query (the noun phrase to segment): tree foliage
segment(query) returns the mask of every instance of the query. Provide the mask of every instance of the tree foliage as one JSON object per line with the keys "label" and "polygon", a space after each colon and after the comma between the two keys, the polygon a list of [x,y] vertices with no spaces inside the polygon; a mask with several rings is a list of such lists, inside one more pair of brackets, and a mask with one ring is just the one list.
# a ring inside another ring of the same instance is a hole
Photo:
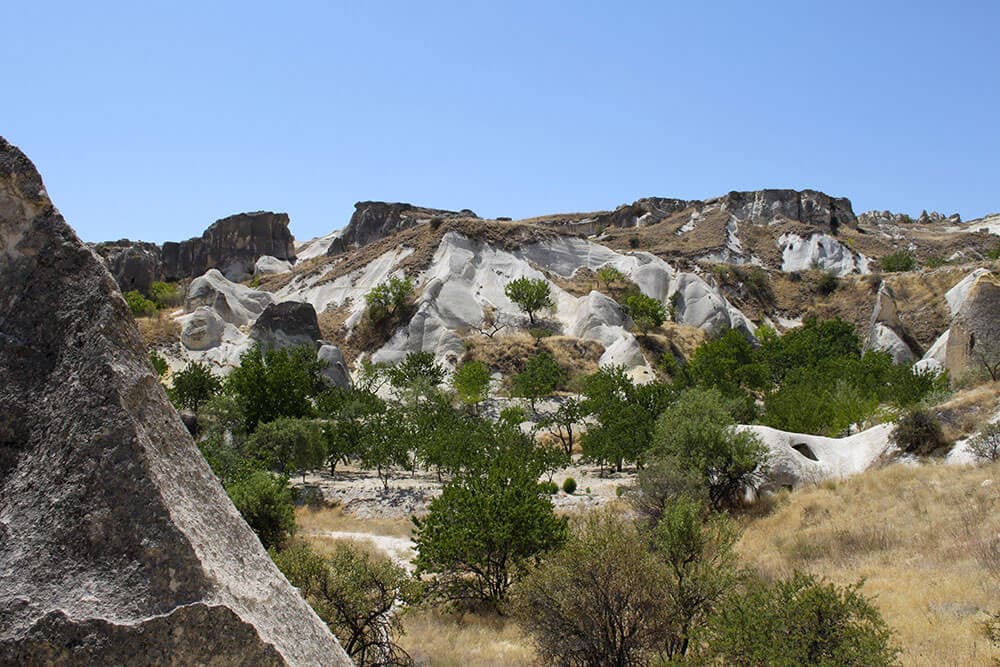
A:
{"label": "tree foliage", "polygon": [[667,311],[664,305],[658,300],[643,294],[637,291],[633,291],[624,298],[622,304],[623,310],[632,320],[638,330],[644,334],[653,329],[659,328],[667,318]]}
{"label": "tree foliage", "polygon": [[708,655],[721,663],[738,667],[754,667],[758,665],[772,665],[776,667],[796,667],[802,665],[877,667],[897,664],[898,650],[893,643],[891,633],[875,606],[858,592],[860,584],[843,587],[821,581],[809,575],[796,573],[793,577],[770,584],[758,579],[752,579],[744,589],[729,597],[712,618],[705,640]]}
{"label": "tree foliage", "polygon": [[196,413],[200,406],[221,390],[222,384],[219,379],[214,376],[207,365],[199,362],[190,362],[184,369],[174,374],[172,386],[168,394],[175,406],[179,409],[188,409]]}
{"label": "tree foliage", "polygon": [[312,550],[306,542],[299,541],[280,551],[272,550],[271,555],[275,563],[292,585],[296,587],[334,634],[350,657],[359,667],[405,665],[412,664],[412,660],[394,639],[403,632],[400,617],[395,611],[396,601],[413,601],[418,588],[405,571],[387,559],[377,558],[352,544],[338,543],[331,555],[323,556]]}
{"label": "tree foliage", "polygon": [[507,297],[529,316],[530,324],[535,324],[535,313],[553,308],[555,304],[551,297],[549,282],[544,279],[531,279],[523,277],[507,283],[504,290]]}
{"label": "tree foliage", "polygon": [[272,421],[280,417],[312,417],[314,412],[312,397],[325,388],[321,377],[322,363],[317,360],[314,349],[309,346],[262,351],[258,344],[241,356],[240,364],[228,377],[224,386],[225,391],[235,397],[246,420],[245,429],[249,433],[254,431],[258,423]]}
{"label": "tree foliage", "polygon": [[970,451],[977,460],[986,463],[1000,461],[1000,423],[993,423],[985,424],[974,437],[970,439],[968,446]]}
{"label": "tree foliage", "polygon": [[462,403],[468,406],[475,407],[489,396],[490,377],[489,369],[484,363],[477,361],[470,361],[457,368],[452,379],[452,384],[457,396]]}
{"label": "tree foliage", "polygon": [[281,547],[295,531],[294,509],[286,477],[273,475],[264,470],[252,470],[232,481],[226,486],[226,490],[237,509],[258,537],[265,548]]}
{"label": "tree foliage", "polygon": [[320,424],[316,420],[296,418],[281,417],[273,421],[260,424],[247,443],[247,453],[260,461],[263,466],[280,473],[289,474],[299,471],[304,476],[306,471],[321,467],[326,461],[327,455],[325,441]]}
{"label": "tree foliage", "polygon": [[408,277],[392,276],[388,281],[378,284],[365,295],[369,318],[376,323],[396,315],[401,311],[412,294],[414,289],[413,281]]}
{"label": "tree foliage", "polygon": [[529,399],[533,411],[537,400],[551,394],[562,385],[566,377],[566,372],[548,351],[541,351],[529,358],[526,362],[522,371],[513,380],[514,395]]}
{"label": "tree foliage", "polygon": [[123,295],[134,317],[150,316],[156,313],[156,304],[147,298],[137,290],[131,290]]}

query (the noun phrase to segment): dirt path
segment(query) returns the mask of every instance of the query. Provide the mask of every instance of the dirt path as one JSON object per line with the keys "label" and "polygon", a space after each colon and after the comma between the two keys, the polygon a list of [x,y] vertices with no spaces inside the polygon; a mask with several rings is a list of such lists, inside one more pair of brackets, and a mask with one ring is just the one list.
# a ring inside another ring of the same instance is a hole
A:
{"label": "dirt path", "polygon": [[307,535],[332,539],[351,540],[362,542],[368,542],[410,573],[414,570],[412,559],[416,556],[415,545],[411,539],[381,535],[366,532],[344,531],[308,531]]}

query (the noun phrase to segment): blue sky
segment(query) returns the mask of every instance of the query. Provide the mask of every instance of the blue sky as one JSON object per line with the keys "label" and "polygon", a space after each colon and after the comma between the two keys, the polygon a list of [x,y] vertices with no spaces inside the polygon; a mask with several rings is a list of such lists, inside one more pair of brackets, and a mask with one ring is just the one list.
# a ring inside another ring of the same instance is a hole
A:
{"label": "blue sky", "polygon": [[735,190],[769,187],[815,188],[852,199],[856,211],[885,208],[916,214],[923,208],[973,217],[1000,210],[1000,61],[995,36],[1000,14],[998,2],[425,2],[37,2],[5,8],[0,53],[5,63],[0,133],[35,160],[58,207],[85,240],[128,238],[160,241],[195,236],[215,219],[244,210],[288,211],[296,238],[312,237],[345,225],[357,200],[382,199],[516,218],[552,212],[606,209],[647,195],[704,198]]}

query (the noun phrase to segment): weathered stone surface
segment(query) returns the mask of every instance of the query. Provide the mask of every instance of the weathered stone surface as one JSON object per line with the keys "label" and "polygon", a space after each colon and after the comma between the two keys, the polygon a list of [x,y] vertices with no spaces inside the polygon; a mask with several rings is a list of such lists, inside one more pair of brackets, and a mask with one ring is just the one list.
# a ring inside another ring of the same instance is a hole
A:
{"label": "weathered stone surface", "polygon": [[317,358],[326,365],[322,372],[323,377],[334,386],[345,388],[350,388],[352,383],[350,374],[348,370],[342,353],[339,347],[327,343],[323,343],[317,353]]}
{"label": "weathered stone surface", "polygon": [[50,202],[37,171],[21,152],[0,138],[0,574],[0,664],[37,665],[310,665],[351,664],[326,627],[282,576],[226,496],[165,396],[127,307],[106,267],[81,243]]}
{"label": "weathered stone surface", "polygon": [[162,252],[165,276],[170,280],[197,276],[212,268],[217,268],[231,280],[241,280],[253,273],[255,264],[259,257],[267,255],[283,260],[293,261],[295,257],[293,236],[288,228],[289,218],[287,213],[260,212],[242,213],[215,221],[200,237],[181,242],[168,242],[163,245]]}
{"label": "weathered stone surface", "polygon": [[476,214],[467,208],[459,212],[418,207],[407,203],[367,202],[355,203],[355,211],[341,236],[331,240],[327,254],[336,254],[350,248],[363,246],[402,230],[431,221],[436,218],[477,218]]}
{"label": "weathered stone surface", "polygon": [[274,275],[284,273],[291,271],[292,265],[288,260],[283,260],[267,255],[257,258],[254,268],[254,275]]}
{"label": "weathered stone surface", "polygon": [[194,312],[198,307],[209,306],[226,321],[239,327],[254,321],[275,299],[270,293],[252,289],[240,284],[229,281],[217,269],[212,269],[191,282],[186,296],[184,308],[186,312]]}
{"label": "weathered stone surface", "polygon": [[746,221],[756,223],[767,223],[779,216],[813,225],[827,227],[834,231],[841,225],[856,226],[857,222],[850,200],[846,198],[835,198],[821,192],[810,190],[765,189],[757,191],[743,192],[731,192],[721,198],[721,207],[740,221]]}
{"label": "weathered stone surface", "polygon": [[219,345],[222,341],[225,328],[225,321],[213,309],[207,306],[201,306],[192,313],[182,318],[181,343],[189,350],[203,351]]}
{"label": "weathered stone surface", "polygon": [[995,368],[1000,362],[1000,279],[989,273],[979,275],[971,286],[953,322],[948,336],[945,357],[945,366],[954,377],[971,369],[986,370],[988,366]]}
{"label": "weathered stone surface", "polygon": [[254,323],[249,336],[257,341],[265,348],[279,349],[304,345],[318,347],[321,336],[315,309],[309,302],[287,301],[268,306]]}
{"label": "weathered stone surface", "polygon": [[164,275],[161,249],[155,243],[135,242],[125,239],[119,241],[95,244],[94,249],[105,261],[122,291],[137,290],[148,295],[153,282],[163,280]]}

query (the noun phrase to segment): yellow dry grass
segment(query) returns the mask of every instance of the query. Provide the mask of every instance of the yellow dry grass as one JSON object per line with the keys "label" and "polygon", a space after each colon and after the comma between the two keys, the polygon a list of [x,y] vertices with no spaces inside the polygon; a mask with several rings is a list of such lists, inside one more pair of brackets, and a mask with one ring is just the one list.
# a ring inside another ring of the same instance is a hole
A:
{"label": "yellow dry grass", "polygon": [[172,318],[170,313],[159,311],[152,316],[135,318],[140,334],[147,347],[153,347],[175,343],[180,340],[181,326]]}
{"label": "yellow dry grass", "polygon": [[946,438],[953,440],[969,436],[978,430],[981,425],[993,417],[1000,408],[1000,382],[986,382],[981,385],[957,392],[952,398],[934,408],[941,422]]}
{"label": "yellow dry grass", "polygon": [[749,520],[738,548],[745,561],[768,576],[783,577],[797,569],[820,575],[843,585],[864,579],[863,592],[874,599],[903,649],[902,664],[935,666],[988,664],[1000,654],[982,635],[982,623],[989,612],[1000,611],[1000,465],[978,468],[937,465],[908,466],[894,465],[839,482],[829,482],[785,496],[771,515]]}
{"label": "yellow dry grass", "polygon": [[404,634],[400,636],[398,642],[414,659],[416,664],[437,667],[512,667],[536,664],[536,657],[529,638],[517,624],[503,617],[472,614],[450,614],[428,609],[414,609],[406,612],[403,618]]}

